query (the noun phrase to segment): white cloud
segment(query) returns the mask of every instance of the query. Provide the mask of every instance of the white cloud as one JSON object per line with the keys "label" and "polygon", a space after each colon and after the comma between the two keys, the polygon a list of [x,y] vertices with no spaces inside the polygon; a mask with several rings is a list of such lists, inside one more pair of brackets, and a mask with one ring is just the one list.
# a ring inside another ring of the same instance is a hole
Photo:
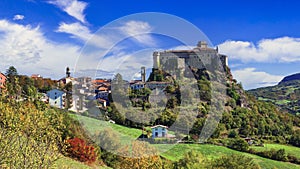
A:
{"label": "white cloud", "polygon": [[253,89],[255,88],[268,86],[275,85],[281,80],[282,80],[284,76],[277,75],[273,75],[262,71],[256,71],[256,69],[254,68],[246,68],[244,69],[232,71],[233,76],[238,80],[236,81],[242,82],[243,87],[246,89]]}
{"label": "white cloud", "polygon": [[3,71],[12,65],[16,67],[21,74],[27,74],[38,73],[44,76],[52,77],[56,78],[64,76],[65,67],[69,66],[72,67],[75,63],[76,57],[79,55],[80,47],[73,45],[65,43],[56,43],[51,41],[47,39],[41,31],[39,27],[32,27],[29,25],[26,26],[10,22],[6,20],[0,20],[0,60],[1,58],[0,66],[0,70]]}
{"label": "white cloud", "polygon": [[84,11],[86,8],[88,4],[88,3],[82,1],[74,0],[51,0],[47,2],[55,5],[67,13],[71,16],[82,22],[82,23],[86,23],[85,14],[84,16]]}
{"label": "white cloud", "polygon": [[67,24],[63,22],[59,24],[59,29],[58,27],[57,32],[61,32],[66,33],[73,35],[73,38],[78,38],[84,41],[86,41],[90,39],[93,36],[90,31],[88,27],[81,25],[83,24],[77,23]]}
{"label": "white cloud", "polygon": [[71,37],[77,39],[81,40],[82,42],[87,43],[89,43],[85,45],[92,45],[99,48],[104,49],[106,49],[112,47],[112,40],[114,36],[115,35],[105,35],[98,33],[92,33],[89,28],[85,26],[78,22],[69,24],[62,22],[61,24],[60,22],[58,29],[57,28],[56,32],[66,33],[72,35]]}
{"label": "white cloud", "polygon": [[26,17],[24,15],[20,15],[18,14],[14,16],[13,20],[22,20]]}
{"label": "white cloud", "polygon": [[255,45],[254,43],[246,41],[231,41],[229,40],[219,45],[220,54],[221,52],[229,56],[229,60],[230,59],[240,60],[245,63],[248,62],[291,62],[300,61],[300,38],[284,37],[273,39],[264,39],[260,41]]}
{"label": "white cloud", "polygon": [[132,38],[136,39],[139,43],[151,46],[155,46],[155,42],[152,36],[150,35],[152,28],[147,22],[140,21],[136,21],[132,20],[127,22],[122,26],[119,29],[127,36],[134,37]]}

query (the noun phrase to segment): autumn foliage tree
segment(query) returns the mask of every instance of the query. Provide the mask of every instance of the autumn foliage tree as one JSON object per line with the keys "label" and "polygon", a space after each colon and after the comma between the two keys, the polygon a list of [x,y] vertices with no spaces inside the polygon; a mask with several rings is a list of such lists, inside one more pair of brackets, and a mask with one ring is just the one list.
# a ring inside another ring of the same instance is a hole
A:
{"label": "autumn foliage tree", "polygon": [[64,127],[60,115],[53,111],[49,110],[43,112],[35,108],[35,105],[29,102],[15,102],[11,100],[8,102],[3,98],[1,98],[0,105],[0,168],[50,168],[60,156],[60,149],[59,145],[61,142],[61,131]]}
{"label": "autumn foliage tree", "polygon": [[71,157],[79,161],[88,163],[90,164],[96,161],[97,157],[96,149],[91,145],[89,145],[82,139],[75,137],[77,138],[69,139],[66,141],[68,144],[67,152],[69,155]]}
{"label": "autumn foliage tree", "polygon": [[130,146],[126,146],[121,149],[120,150],[118,156],[119,154],[118,165],[114,168],[127,169],[151,169],[162,168],[162,161],[156,149],[149,144],[150,143],[139,141],[133,141],[131,145]]}

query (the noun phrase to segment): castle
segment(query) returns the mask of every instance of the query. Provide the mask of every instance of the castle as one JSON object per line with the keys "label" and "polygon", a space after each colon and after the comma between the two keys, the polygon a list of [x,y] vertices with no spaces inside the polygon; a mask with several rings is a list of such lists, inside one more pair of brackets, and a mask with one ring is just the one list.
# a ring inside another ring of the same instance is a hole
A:
{"label": "castle", "polygon": [[218,47],[215,49],[209,47],[205,41],[200,41],[194,49],[186,50],[167,50],[159,52],[153,52],[153,69],[163,70],[175,76],[179,74],[185,70],[189,67],[199,69],[212,69],[210,68],[221,70],[225,70],[228,65],[228,56],[218,53]]}

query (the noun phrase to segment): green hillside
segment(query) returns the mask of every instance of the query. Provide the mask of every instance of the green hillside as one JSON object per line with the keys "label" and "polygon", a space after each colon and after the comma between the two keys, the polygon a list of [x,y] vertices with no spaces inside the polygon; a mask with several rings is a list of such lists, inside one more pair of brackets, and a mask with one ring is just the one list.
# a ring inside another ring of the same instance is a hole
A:
{"label": "green hillside", "polygon": [[267,151],[272,149],[276,150],[283,149],[287,152],[286,153],[296,156],[298,158],[300,158],[300,148],[298,147],[291,146],[287,145],[275,144],[264,144],[264,147],[254,146],[250,147],[258,151]]}
{"label": "green hillside", "polygon": [[281,108],[281,110],[294,114],[300,113],[300,80],[294,80],[292,81],[288,81],[279,83],[279,84],[274,86],[266,87],[250,90],[248,92],[253,95],[259,100],[261,100],[273,103]]}
{"label": "green hillside", "polygon": [[[186,152],[193,150],[202,154],[209,159],[214,159],[223,156],[223,155],[240,154],[253,158],[261,167],[267,169],[271,168],[286,169],[300,168],[300,166],[286,162],[282,162],[260,157],[258,156],[247,153],[236,151],[222,146],[218,146],[209,144],[177,144],[175,145],[158,144],[152,145],[161,151],[161,156],[172,161],[177,161],[183,157]],[[72,117],[79,120],[84,126],[88,131],[93,132],[101,131],[106,127],[112,127],[116,131],[117,131],[122,135],[127,138],[131,138],[133,140],[137,138],[141,132],[140,130],[126,127],[115,124],[110,123],[87,117],[78,115],[73,115],[72,113]],[[283,148],[285,149],[287,153],[293,153],[295,156],[300,150],[300,148],[290,146],[286,146],[277,144],[267,144],[266,147],[262,147],[256,148],[263,150],[267,148],[274,147],[278,149]]]}
{"label": "green hillside", "polygon": [[[213,159],[220,157],[224,155],[238,154],[242,154],[248,157],[250,157],[254,159],[256,163],[257,163],[264,169],[270,169],[274,168],[283,169],[287,169],[300,168],[300,166],[298,165],[293,164],[285,162],[281,162],[264,158],[254,155],[237,151],[224,147],[220,146],[205,144],[177,144],[177,145],[173,147],[173,148],[166,152],[161,155],[162,156],[173,161],[176,161],[183,157],[185,153],[189,151],[194,150],[197,152],[201,153],[206,157]],[[158,145],[159,148],[163,148],[167,149],[166,145]]]}

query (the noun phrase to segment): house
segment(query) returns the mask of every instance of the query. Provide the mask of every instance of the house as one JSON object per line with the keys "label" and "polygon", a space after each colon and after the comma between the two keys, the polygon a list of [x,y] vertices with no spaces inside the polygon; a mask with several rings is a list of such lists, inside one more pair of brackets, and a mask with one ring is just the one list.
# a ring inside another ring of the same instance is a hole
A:
{"label": "house", "polygon": [[152,132],[152,136],[153,140],[155,138],[163,138],[167,137],[168,133],[168,127],[166,126],[161,125],[158,125],[151,127]]}
{"label": "house", "polygon": [[32,73],[31,78],[36,80],[40,78],[41,78],[43,77],[39,74],[33,74]]}
{"label": "house", "polygon": [[244,140],[250,145],[252,145],[254,141],[253,140],[252,138],[248,137],[247,136]]}
{"label": "house", "polygon": [[5,88],[5,84],[7,77],[2,73],[0,73],[0,90],[4,88]]}
{"label": "house", "polygon": [[130,88],[133,90],[139,90],[145,88],[145,83],[141,81],[137,81],[139,80],[131,82],[130,83]]}
{"label": "house", "polygon": [[109,91],[99,91],[101,92],[97,92],[96,95],[96,99],[103,99],[108,100]]}
{"label": "house", "polygon": [[66,94],[65,92],[58,89],[53,89],[47,92],[47,97],[49,98],[49,102],[50,106],[52,106],[62,109],[64,108],[64,106]]}

